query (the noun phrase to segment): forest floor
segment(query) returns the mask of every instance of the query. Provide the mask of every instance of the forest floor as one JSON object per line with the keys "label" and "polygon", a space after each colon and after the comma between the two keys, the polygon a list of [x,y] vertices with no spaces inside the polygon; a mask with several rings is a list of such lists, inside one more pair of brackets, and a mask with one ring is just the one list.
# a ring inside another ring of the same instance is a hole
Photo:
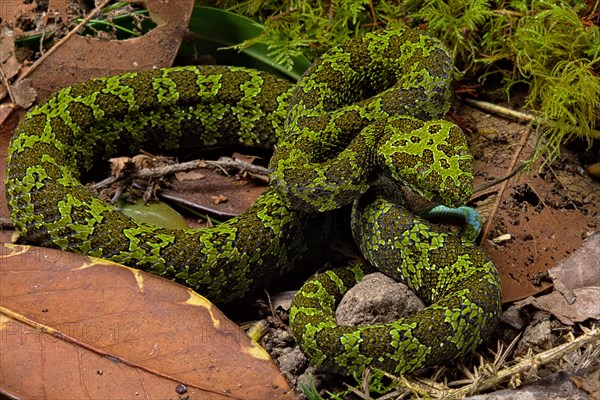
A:
{"label": "forest floor", "polygon": [[[418,396],[445,397],[463,397],[483,389],[488,392],[495,388],[514,388],[543,379],[544,384],[528,386],[539,399],[561,386],[565,398],[600,398],[600,361],[598,331],[593,329],[600,319],[600,271],[600,180],[584,171],[586,167],[600,160],[600,144],[592,145],[575,140],[565,145],[556,161],[546,164],[542,158],[505,181],[475,192],[468,204],[480,211],[484,224],[480,243],[497,265],[502,283],[504,315],[496,337],[492,338],[473,356],[467,357],[459,364],[421,371],[414,380],[403,381],[405,389],[398,389],[395,398],[410,392]],[[104,41],[102,50],[91,46],[82,38],[74,37],[70,45],[64,45],[32,73],[32,82],[41,98],[61,87],[95,74],[106,75],[128,70],[134,58],[149,68],[155,65],[170,65],[180,42],[166,43],[155,38],[142,43],[143,37],[128,42]],[[478,109],[457,97],[448,117],[466,132],[475,161],[475,189],[510,174],[533,154],[538,139],[536,127]],[[262,344],[279,363],[284,375],[292,385],[307,381],[310,373],[319,389],[346,390],[342,377],[329,375],[309,366],[295,346],[286,324],[290,295],[271,293],[271,298],[239,309],[228,310],[228,317],[239,323],[264,317],[268,328]],[[201,176],[176,179],[170,191],[185,199],[186,204],[199,203],[222,219],[243,212],[266,187],[256,175],[228,176],[212,171],[203,171]],[[0,104],[0,176],[4,178],[8,144],[19,117],[16,106],[5,96]],[[182,16],[170,25],[166,25],[159,37],[170,40],[186,18]],[[508,109],[519,109],[525,101],[524,95],[514,97],[510,104],[494,98],[493,102]],[[8,222],[0,231],[0,243],[11,243],[14,233]],[[378,398],[359,385],[352,390],[356,398]],[[0,197],[0,217],[5,223],[9,216],[5,195]],[[250,162],[264,162],[268,155],[245,156],[238,153],[235,157]],[[595,334],[592,339],[575,348],[564,347],[588,339],[590,329]],[[229,149],[220,149],[210,155],[233,155]],[[188,217],[191,226],[197,226],[197,216]],[[99,59],[98,54],[115,54],[113,58]],[[161,50],[152,50],[152,43],[160,43]],[[36,14],[28,10],[28,17],[35,22]],[[165,55],[159,63],[155,58],[158,53]],[[0,192],[4,193],[4,180],[0,180]],[[507,374],[495,381],[499,371]],[[496,343],[501,343],[504,350],[500,351]],[[109,62],[109,67],[95,63]],[[499,354],[503,356],[501,360],[493,360]],[[166,8],[175,15],[174,7]]]}

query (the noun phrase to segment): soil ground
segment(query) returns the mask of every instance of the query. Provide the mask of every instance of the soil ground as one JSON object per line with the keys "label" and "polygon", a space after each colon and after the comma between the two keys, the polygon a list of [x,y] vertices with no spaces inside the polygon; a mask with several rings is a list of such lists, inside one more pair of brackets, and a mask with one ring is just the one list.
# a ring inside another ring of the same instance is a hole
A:
{"label": "soil ground", "polygon": [[[485,224],[481,243],[497,265],[501,276],[505,307],[517,301],[552,289],[545,272],[580,247],[585,240],[600,229],[600,181],[584,172],[587,166],[600,160],[599,143],[588,148],[587,143],[574,141],[564,146],[558,159],[546,165],[542,159],[507,181],[475,193],[470,202],[481,214]],[[475,109],[457,99],[449,117],[462,127],[469,137],[470,146],[475,158],[475,188],[505,176],[533,154],[537,138],[535,128]],[[188,190],[204,192],[204,205],[209,208],[220,209],[222,214],[233,214],[240,212],[253,202],[263,188],[253,180],[238,177],[232,178],[206,172],[206,177],[186,184]],[[264,345],[277,358],[284,356],[287,372],[293,380],[312,371],[295,358],[298,352],[293,350],[293,340],[287,331],[285,311],[267,306],[263,309],[270,318],[272,330],[267,334]],[[7,143],[17,120],[16,115],[6,119],[0,114],[0,172],[4,170]],[[320,387],[332,388],[341,386],[339,378],[316,373]],[[500,336],[509,342],[516,332],[504,324]],[[12,231],[0,229],[0,240],[10,242]],[[5,198],[0,196],[0,215],[7,216]],[[506,104],[506,108],[518,108],[523,99],[512,104]],[[539,323],[541,316],[530,318],[530,326]],[[557,331],[565,328],[553,321],[551,329]],[[228,200],[216,205],[215,197],[222,196]],[[229,156],[229,149],[222,153]],[[238,314],[240,321],[245,317]]]}

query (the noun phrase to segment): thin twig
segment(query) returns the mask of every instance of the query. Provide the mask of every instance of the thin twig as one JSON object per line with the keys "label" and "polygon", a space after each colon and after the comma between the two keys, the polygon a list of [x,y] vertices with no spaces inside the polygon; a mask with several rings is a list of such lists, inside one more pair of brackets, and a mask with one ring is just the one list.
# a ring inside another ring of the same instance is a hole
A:
{"label": "thin twig", "polygon": [[16,103],[14,96],[12,92],[12,88],[2,68],[0,68],[0,78],[2,81],[10,99],[11,103]]}
{"label": "thin twig", "polygon": [[268,169],[264,167],[237,160],[227,157],[223,157],[219,160],[211,161],[197,160],[181,163],[168,165],[154,168],[144,168],[132,174],[127,175],[123,174],[108,178],[91,186],[92,189],[97,190],[104,188],[124,179],[126,177],[130,179],[143,179],[156,178],[180,172],[184,172],[198,169],[209,168],[223,170],[236,169],[242,172],[247,171],[254,174],[268,176]]}
{"label": "thin twig", "polygon": [[[490,230],[496,213],[500,203],[502,199],[503,194],[506,189],[509,180],[504,180],[498,192],[496,200],[489,215],[488,220],[484,228],[481,236],[482,240],[487,237]],[[532,130],[532,125],[529,125],[522,136],[520,141],[517,147],[510,165],[508,169],[510,171],[514,171],[516,163],[529,137]]]}
{"label": "thin twig", "polygon": [[59,41],[45,53],[35,62],[31,66],[28,70],[23,73],[17,80],[17,82],[21,81],[27,77],[50,55],[58,48],[62,45],[69,39],[73,36],[90,20],[110,2],[110,0],[105,0],[100,4],[93,10],[78,24],[70,31]]}
{"label": "thin twig", "polygon": [[521,112],[504,107],[491,103],[483,101],[468,98],[464,98],[463,101],[468,104],[475,107],[487,112],[507,118],[514,119],[523,122],[537,122],[535,117],[533,115]]}
{"label": "thin twig", "polygon": [[[522,122],[552,127],[556,125],[551,122],[543,119],[530,114],[517,111],[491,103],[483,101],[466,98],[462,99],[467,104],[502,117],[513,119]],[[586,136],[594,138],[600,138],[600,131],[594,129],[586,130]],[[581,132],[581,128],[573,125],[566,125],[562,128],[575,133]]]}
{"label": "thin twig", "polygon": [[478,186],[473,189],[473,196],[470,198],[473,198],[479,195],[479,193],[502,182],[506,181],[514,176],[529,164],[525,161],[515,168],[507,175],[501,178],[495,179],[491,181],[482,184]]}
{"label": "thin twig", "polygon": [[[495,388],[518,374],[525,375],[529,372],[534,372],[538,367],[557,361],[587,345],[594,349],[600,347],[600,328],[595,327],[591,329],[585,329],[583,334],[569,342],[535,355],[530,355],[523,357],[513,365],[496,369],[496,364],[491,368],[486,366],[482,363],[483,367],[471,372],[467,371],[471,377],[471,383],[456,389],[450,389],[447,385],[417,376],[401,376],[396,378],[400,384],[398,390],[405,388],[416,394],[423,394],[429,398],[459,399]],[[495,360],[495,364],[500,360]]]}
{"label": "thin twig", "polygon": [[461,398],[477,391],[481,391],[493,388],[518,373],[527,371],[560,359],[564,356],[573,352],[588,344],[596,347],[600,345],[600,328],[595,328],[583,334],[572,341],[548,350],[542,353],[525,358],[513,366],[500,370],[496,375],[480,380],[477,385],[473,384],[465,386],[459,389],[451,390],[448,397],[451,398]]}

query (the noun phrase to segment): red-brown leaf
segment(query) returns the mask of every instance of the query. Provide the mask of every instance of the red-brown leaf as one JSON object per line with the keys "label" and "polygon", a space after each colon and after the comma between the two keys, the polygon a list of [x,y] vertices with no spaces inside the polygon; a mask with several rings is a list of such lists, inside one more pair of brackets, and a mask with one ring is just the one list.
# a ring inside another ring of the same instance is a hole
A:
{"label": "red-brown leaf", "polygon": [[[209,302],[189,289],[165,279],[99,259],[43,248],[0,244],[0,329],[2,350],[0,354],[0,392],[23,398],[167,398],[240,399],[293,398],[286,381],[265,351]],[[176,390],[178,384],[185,384],[187,392],[180,395]]]}

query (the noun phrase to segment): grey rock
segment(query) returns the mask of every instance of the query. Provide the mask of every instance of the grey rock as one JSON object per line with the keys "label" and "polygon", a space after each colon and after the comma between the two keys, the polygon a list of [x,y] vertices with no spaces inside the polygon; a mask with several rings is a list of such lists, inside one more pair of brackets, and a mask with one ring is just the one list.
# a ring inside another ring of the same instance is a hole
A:
{"label": "grey rock", "polygon": [[339,324],[346,325],[359,325],[385,323],[393,321],[424,308],[424,304],[406,285],[397,282],[381,273],[374,273],[368,275],[359,283],[348,291],[340,303],[336,312],[336,318]]}

